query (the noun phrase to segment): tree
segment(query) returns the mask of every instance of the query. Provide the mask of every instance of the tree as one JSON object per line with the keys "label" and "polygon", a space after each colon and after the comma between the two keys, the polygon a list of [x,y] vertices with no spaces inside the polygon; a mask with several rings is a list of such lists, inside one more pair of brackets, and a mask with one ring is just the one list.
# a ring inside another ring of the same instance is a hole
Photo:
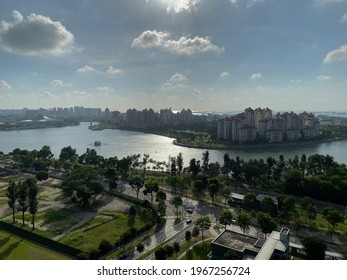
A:
{"label": "tree", "polygon": [[224,198],[224,201],[225,207],[232,191],[230,186],[224,185],[222,185],[220,192]]}
{"label": "tree", "polygon": [[205,174],[207,174],[209,170],[209,153],[210,152],[206,151],[201,155],[203,155],[202,162],[202,172]]}
{"label": "tree", "polygon": [[156,201],[160,201],[161,200],[165,201],[167,198],[167,196],[165,192],[161,190],[159,190],[156,195]]}
{"label": "tree", "polygon": [[192,174],[190,175],[194,178],[196,178],[200,171],[200,161],[196,161],[196,159],[194,158],[190,160],[190,165],[189,163],[188,171]]}
{"label": "tree", "polygon": [[77,159],[76,149],[74,149],[70,146],[67,146],[62,148],[59,156],[59,160],[64,162],[66,161],[75,162]]}
{"label": "tree", "polygon": [[38,181],[40,181],[47,180],[49,177],[49,175],[47,171],[45,170],[40,170],[35,176]]}
{"label": "tree", "polygon": [[219,220],[221,224],[225,226],[225,230],[227,226],[227,225],[231,225],[233,219],[233,215],[232,215],[231,211],[225,209],[221,212]]}
{"label": "tree", "polygon": [[276,207],[276,206],[272,197],[266,196],[265,196],[261,202],[261,207],[265,212],[270,214],[274,212]]}
{"label": "tree", "polygon": [[158,184],[154,182],[155,183],[146,183],[145,185],[145,189],[143,190],[143,194],[145,195],[149,195],[150,199],[151,205],[153,204],[154,193],[158,193],[159,189],[159,188]]}
{"label": "tree", "polygon": [[289,216],[295,213],[296,212],[295,205],[295,200],[293,196],[285,196],[282,200],[281,208],[284,213]]}
{"label": "tree", "polygon": [[136,207],[135,207],[132,205],[129,209],[129,215],[131,219],[135,219],[135,217],[137,213]]}
{"label": "tree", "polygon": [[140,243],[136,246],[136,250],[140,253],[140,258],[141,260],[141,255],[144,250],[144,245],[141,243]]}
{"label": "tree", "polygon": [[194,227],[192,231],[192,237],[195,238],[200,234],[200,230],[199,227],[195,226]]}
{"label": "tree", "polygon": [[15,221],[15,210],[16,202],[18,195],[18,194],[15,182],[11,181],[10,180],[7,190],[6,195],[8,198],[8,204],[9,206],[12,210],[12,219],[13,217],[12,223],[16,222]]}
{"label": "tree", "polygon": [[316,205],[315,205],[313,200],[312,199],[308,197],[304,197],[301,201],[300,206],[301,204],[301,208],[304,213],[305,217],[305,223],[307,219],[308,217],[310,221],[310,224],[316,217]]}
{"label": "tree", "polygon": [[[189,230],[185,232],[185,239],[187,242],[191,242],[190,241],[192,237],[192,235],[191,230],[190,232]],[[198,232],[197,236],[199,234]]]}
{"label": "tree", "polygon": [[336,232],[335,231],[335,228],[338,223],[342,223],[344,221],[344,217],[342,213],[335,208],[327,206],[323,210],[323,215],[332,227],[332,233]]}
{"label": "tree", "polygon": [[253,193],[249,193],[245,194],[243,201],[244,207],[248,210],[252,210],[256,209],[257,205],[256,195]]}
{"label": "tree", "polygon": [[179,154],[176,159],[177,169],[178,174],[180,175],[183,169],[183,157],[182,153],[179,153]]}
{"label": "tree", "polygon": [[326,244],[324,243],[320,240],[316,238],[312,237],[309,237],[302,239],[301,242],[304,247],[305,252],[308,259],[311,260],[324,260],[325,256]]}
{"label": "tree", "polygon": [[129,184],[134,191],[135,189],[136,195],[137,200],[138,198],[138,196],[141,189],[144,185],[144,181],[142,177],[138,176],[134,176],[136,177],[132,177],[129,181]]}
{"label": "tree", "polygon": [[118,181],[117,171],[116,169],[112,167],[108,167],[105,171],[104,174],[107,179],[109,183],[109,189],[110,191],[116,189],[117,187],[117,179]]}
{"label": "tree", "polygon": [[24,215],[28,208],[28,186],[26,182],[25,181],[19,183],[18,196],[18,210],[22,212],[22,225],[24,226],[25,224]]}
{"label": "tree", "polygon": [[242,230],[244,234],[251,226],[251,220],[252,218],[250,214],[242,210],[239,210],[237,213],[237,217],[236,222]]}
{"label": "tree", "polygon": [[94,204],[97,195],[103,193],[104,186],[97,171],[94,167],[87,165],[81,166],[75,166],[68,176],[67,175],[64,181],[61,186],[63,193],[64,197],[70,198],[71,203],[84,208],[88,208]]}
{"label": "tree", "polygon": [[161,218],[163,218],[166,214],[166,209],[167,207],[164,200],[159,200],[157,208],[157,210]]}
{"label": "tree", "polygon": [[100,243],[98,247],[99,252],[100,256],[100,257],[105,255],[111,251],[112,250],[112,246],[110,242],[104,239],[100,242]]}
{"label": "tree", "polygon": [[180,246],[178,242],[174,242],[173,244],[173,248],[176,255],[177,258],[177,254],[180,250]]}
{"label": "tree", "polygon": [[202,239],[204,240],[204,234],[203,236],[204,231],[210,229],[211,225],[211,222],[209,217],[208,216],[204,216],[199,218],[198,218],[196,222],[196,225],[201,232]]}
{"label": "tree", "polygon": [[26,180],[26,182],[28,186],[28,193],[29,207],[29,211],[32,216],[32,228],[34,231],[35,227],[35,216],[38,210],[38,201],[37,197],[38,193],[38,188],[36,184],[36,180],[32,178],[30,178]]}
{"label": "tree", "polygon": [[208,184],[207,188],[209,193],[211,197],[212,203],[214,203],[215,197],[218,192],[220,188],[220,184],[218,180],[216,179],[210,179],[208,183]]}
{"label": "tree", "polygon": [[178,219],[179,212],[178,210],[180,206],[182,206],[183,201],[182,200],[181,196],[175,196],[172,201],[172,204],[175,206],[176,210],[176,215]]}
{"label": "tree", "polygon": [[155,254],[156,261],[157,260],[163,260],[167,259],[168,255],[167,257],[167,252],[165,248],[163,247],[159,248],[158,250],[156,250],[154,254]]}
{"label": "tree", "polygon": [[277,228],[277,224],[276,223],[273,219],[268,213],[258,212],[257,215],[257,220],[262,232],[264,233],[266,239],[266,235],[269,233],[270,233]]}

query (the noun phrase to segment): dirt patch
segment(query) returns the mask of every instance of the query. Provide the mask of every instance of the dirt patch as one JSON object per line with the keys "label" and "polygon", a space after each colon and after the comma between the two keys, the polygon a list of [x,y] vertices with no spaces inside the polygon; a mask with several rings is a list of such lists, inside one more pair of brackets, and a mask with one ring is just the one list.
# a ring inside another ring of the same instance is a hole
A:
{"label": "dirt patch", "polygon": [[62,195],[62,190],[57,188],[47,187],[43,187],[39,193],[39,195],[38,196],[40,200],[51,201],[55,201],[58,197]]}
{"label": "dirt patch", "polygon": [[98,208],[98,212],[105,211],[109,211],[126,212],[130,207],[127,203],[119,199],[114,197],[105,196],[99,201],[100,205]]}

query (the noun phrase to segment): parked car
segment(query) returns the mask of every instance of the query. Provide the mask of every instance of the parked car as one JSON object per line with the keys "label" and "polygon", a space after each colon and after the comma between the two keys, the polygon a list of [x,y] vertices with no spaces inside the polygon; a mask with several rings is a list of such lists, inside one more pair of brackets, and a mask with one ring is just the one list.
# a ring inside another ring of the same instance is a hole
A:
{"label": "parked car", "polygon": [[186,211],[187,213],[192,214],[193,213],[193,209],[189,208],[187,208]]}
{"label": "parked car", "polygon": [[186,223],[188,224],[192,223],[192,220],[187,220]]}

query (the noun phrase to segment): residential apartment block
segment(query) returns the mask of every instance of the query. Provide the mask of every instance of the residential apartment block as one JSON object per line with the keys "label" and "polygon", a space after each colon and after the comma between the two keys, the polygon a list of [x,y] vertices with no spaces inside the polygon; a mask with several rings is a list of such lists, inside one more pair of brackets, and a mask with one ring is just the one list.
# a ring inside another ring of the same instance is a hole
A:
{"label": "residential apartment block", "polygon": [[272,110],[268,108],[259,108],[253,109],[248,107],[245,111],[239,114],[224,118],[219,120],[218,125],[218,138],[240,143],[251,142],[255,141],[257,139],[271,143],[286,141],[296,141],[300,139],[311,139],[319,135],[319,120],[311,113],[304,112],[299,114],[293,112],[279,113],[273,115]]}
{"label": "residential apartment block", "polygon": [[126,120],[123,125],[128,127],[139,128],[151,128],[169,126],[174,126],[185,125],[202,122],[206,122],[206,117],[202,115],[196,115],[189,109],[184,109],[179,112],[173,112],[170,107],[165,109],[161,109],[160,112],[156,112],[152,109],[145,109],[141,111],[134,109],[128,109],[126,113]]}

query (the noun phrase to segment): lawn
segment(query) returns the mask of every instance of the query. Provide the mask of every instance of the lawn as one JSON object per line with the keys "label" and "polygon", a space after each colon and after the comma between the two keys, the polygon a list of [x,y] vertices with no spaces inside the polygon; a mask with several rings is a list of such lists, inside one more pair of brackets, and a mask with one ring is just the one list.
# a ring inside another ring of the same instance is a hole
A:
{"label": "lawn", "polygon": [[46,248],[16,236],[0,230],[0,260],[66,260],[70,259],[66,256],[50,250]]}
{"label": "lawn", "polygon": [[[58,242],[60,242],[81,250],[85,252],[89,252],[94,249],[97,249],[99,245],[102,240],[106,240],[112,244],[119,240],[120,236],[125,232],[129,231],[132,226],[129,222],[129,218],[127,214],[116,212],[113,216],[109,215],[104,215],[96,217],[86,224],[79,228],[71,232],[64,237]],[[136,216],[135,222],[133,226],[137,229],[139,229],[145,226],[145,222],[141,221],[140,217]]]}
{"label": "lawn", "polygon": [[182,260],[207,260],[209,259],[207,255],[211,252],[211,244],[212,240],[205,240],[204,242],[194,246],[191,250],[187,252],[186,256],[183,257]]}
{"label": "lawn", "polygon": [[[42,212],[38,212],[35,217],[35,228],[36,228],[34,232],[44,237],[51,238],[62,233],[66,231],[81,220],[83,218],[83,214],[81,213],[66,209],[49,209]],[[25,222],[24,228],[28,230],[32,230],[32,226],[31,222],[32,216],[27,211],[24,216]],[[15,225],[22,228],[22,213],[17,211],[15,215],[16,219]],[[12,222],[12,214],[7,216],[2,219],[7,222]]]}

